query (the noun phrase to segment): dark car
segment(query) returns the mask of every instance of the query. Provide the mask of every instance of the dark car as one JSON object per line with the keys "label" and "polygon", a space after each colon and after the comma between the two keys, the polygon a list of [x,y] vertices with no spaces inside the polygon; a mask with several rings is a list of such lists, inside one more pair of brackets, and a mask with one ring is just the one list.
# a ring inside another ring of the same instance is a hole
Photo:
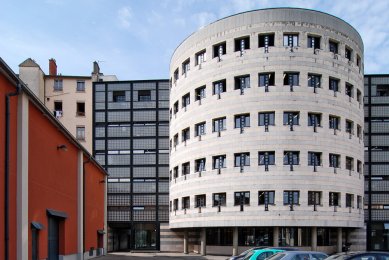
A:
{"label": "dark car", "polygon": [[328,255],[324,253],[315,251],[285,251],[274,255],[267,259],[268,260],[322,260],[327,259]]}
{"label": "dark car", "polygon": [[389,260],[389,252],[383,252],[373,251],[371,252],[347,252],[339,253],[332,255],[325,259],[326,260]]}

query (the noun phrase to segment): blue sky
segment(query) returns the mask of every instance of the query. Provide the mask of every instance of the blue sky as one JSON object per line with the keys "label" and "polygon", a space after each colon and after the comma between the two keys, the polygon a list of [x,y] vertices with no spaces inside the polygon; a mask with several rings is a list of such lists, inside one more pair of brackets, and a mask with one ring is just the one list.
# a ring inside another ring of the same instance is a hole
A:
{"label": "blue sky", "polygon": [[359,31],[365,44],[365,73],[389,73],[389,0],[232,0],[23,0],[0,0],[0,55],[17,74],[18,65],[27,58],[32,58],[40,65],[44,72],[48,73],[48,59],[56,58],[59,73],[66,75],[90,75],[93,61],[99,61],[101,70],[105,75],[116,74],[120,80],[168,78],[170,57],[177,45],[189,35],[203,26],[218,19],[240,12],[256,9],[272,7],[298,7],[319,10],[335,15],[349,23]]}

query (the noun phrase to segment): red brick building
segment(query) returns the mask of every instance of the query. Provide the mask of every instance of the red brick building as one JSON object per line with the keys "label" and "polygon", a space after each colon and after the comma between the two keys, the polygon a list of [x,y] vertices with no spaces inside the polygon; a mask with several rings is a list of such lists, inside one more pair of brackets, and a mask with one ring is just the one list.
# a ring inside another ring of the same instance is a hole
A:
{"label": "red brick building", "polygon": [[104,253],[106,242],[106,172],[39,100],[20,80],[0,57],[0,146],[0,185],[0,259],[8,260],[47,259],[87,259]]}

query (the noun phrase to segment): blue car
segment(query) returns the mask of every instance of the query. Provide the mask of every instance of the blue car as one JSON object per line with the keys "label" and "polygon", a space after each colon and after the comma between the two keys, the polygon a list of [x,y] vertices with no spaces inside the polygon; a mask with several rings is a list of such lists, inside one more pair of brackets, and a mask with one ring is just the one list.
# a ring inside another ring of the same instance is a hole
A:
{"label": "blue car", "polygon": [[264,260],[275,254],[280,252],[284,252],[284,250],[280,249],[265,248],[265,249],[252,250],[252,251],[247,254],[244,258],[244,260]]}

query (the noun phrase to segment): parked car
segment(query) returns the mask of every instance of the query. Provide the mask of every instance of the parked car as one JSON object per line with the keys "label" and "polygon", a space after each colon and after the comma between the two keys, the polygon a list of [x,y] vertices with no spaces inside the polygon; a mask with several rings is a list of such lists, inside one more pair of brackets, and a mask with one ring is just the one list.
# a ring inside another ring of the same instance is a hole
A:
{"label": "parked car", "polygon": [[370,252],[346,252],[338,253],[330,256],[325,260],[389,260],[389,252],[383,252],[374,251]]}
{"label": "parked car", "polygon": [[311,251],[286,251],[279,253],[268,258],[267,260],[323,260],[327,258],[329,256],[326,254],[321,252]]}
{"label": "parked car", "polygon": [[236,256],[232,256],[226,259],[229,260],[237,260],[244,259],[245,256],[252,251],[255,250],[266,248],[265,246],[260,246],[258,247],[254,247],[247,250],[246,250],[240,254]]}
{"label": "parked car", "polygon": [[284,250],[268,248],[264,248],[266,249],[260,249],[254,250],[248,253],[243,259],[246,260],[264,260],[275,254],[280,252],[284,252]]}

